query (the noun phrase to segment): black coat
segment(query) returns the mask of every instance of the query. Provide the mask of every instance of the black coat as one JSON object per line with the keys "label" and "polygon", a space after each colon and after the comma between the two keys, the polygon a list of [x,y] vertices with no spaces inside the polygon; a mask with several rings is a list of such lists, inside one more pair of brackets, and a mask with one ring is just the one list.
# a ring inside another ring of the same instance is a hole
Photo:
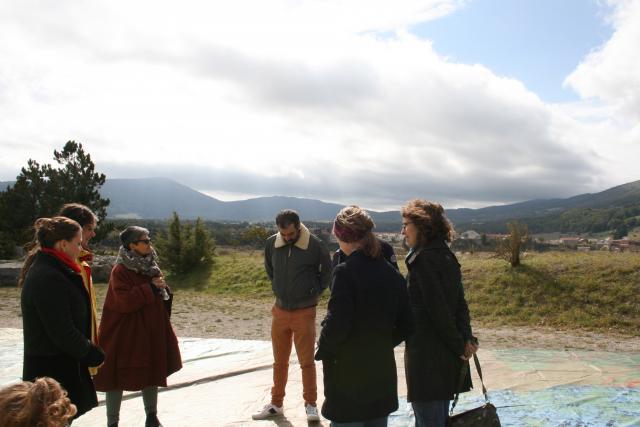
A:
{"label": "black coat", "polygon": [[316,360],[323,360],[325,400],[322,407],[322,415],[335,422],[346,422],[363,421],[386,416],[398,408],[396,366],[393,348],[406,338],[411,320],[404,278],[383,258],[374,259],[367,256],[361,251],[356,251],[334,269],[331,295],[328,305],[328,312],[320,335]]}
{"label": "black coat", "polygon": [[455,256],[443,240],[432,242],[410,254],[406,261],[409,273],[407,277],[409,297],[414,326],[412,333],[406,341],[405,356],[405,366],[409,401],[451,400],[457,391],[464,392],[472,388],[469,374],[461,390],[456,390],[459,386],[460,371],[465,364],[468,371],[468,364],[459,357],[464,354],[465,343],[472,338],[469,312],[462,284],[460,266]]}
{"label": "black coat", "polygon": [[78,412],[76,418],[97,405],[97,397],[87,365],[96,351],[90,340],[91,332],[91,308],[88,294],[84,288],[82,277],[53,256],[39,252],[27,273],[21,295],[21,304],[23,320],[24,348],[23,381],[32,381],[36,378],[46,376],[54,378],[67,390],[70,400],[77,406]]}

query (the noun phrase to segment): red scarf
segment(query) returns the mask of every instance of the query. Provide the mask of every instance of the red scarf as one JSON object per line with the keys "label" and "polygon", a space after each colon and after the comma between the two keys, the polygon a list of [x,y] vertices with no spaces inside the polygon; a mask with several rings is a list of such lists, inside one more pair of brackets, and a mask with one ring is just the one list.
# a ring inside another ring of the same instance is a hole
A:
{"label": "red scarf", "polygon": [[48,254],[56,258],[74,271],[79,274],[81,273],[81,267],[65,253],[51,248],[41,248],[41,252]]}
{"label": "red scarf", "polygon": [[83,249],[81,252],[79,257],[78,258],[79,261],[83,261],[89,263],[93,262],[94,254],[91,252]]}

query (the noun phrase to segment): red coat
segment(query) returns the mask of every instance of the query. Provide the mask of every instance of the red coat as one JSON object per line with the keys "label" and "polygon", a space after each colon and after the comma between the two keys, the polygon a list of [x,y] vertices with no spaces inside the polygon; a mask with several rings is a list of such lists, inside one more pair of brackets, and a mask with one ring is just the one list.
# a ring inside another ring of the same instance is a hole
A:
{"label": "red coat", "polygon": [[94,378],[96,389],[100,391],[120,390],[137,391],[149,386],[167,386],[166,377],[181,369],[182,363],[177,338],[171,324],[161,295],[154,293],[150,285],[150,278],[130,270],[121,264],[116,264],[112,270],[99,329],[99,341],[106,354],[106,360]]}

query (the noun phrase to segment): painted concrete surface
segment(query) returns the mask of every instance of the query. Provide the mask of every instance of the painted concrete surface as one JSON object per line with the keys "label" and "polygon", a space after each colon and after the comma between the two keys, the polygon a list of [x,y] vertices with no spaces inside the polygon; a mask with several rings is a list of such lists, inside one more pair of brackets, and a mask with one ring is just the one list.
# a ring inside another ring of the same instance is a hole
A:
{"label": "painted concrete surface", "polygon": [[[640,426],[640,353],[579,352],[520,349],[497,350],[481,349],[479,353],[491,402],[496,405],[504,426]],[[269,342],[216,339],[181,338],[180,342],[185,368],[169,378],[169,388],[161,390],[159,397],[159,417],[165,426],[329,426],[325,419],[318,423],[307,423],[304,415],[300,371],[294,353],[291,360],[284,417],[268,421],[251,421],[251,414],[269,401],[271,382],[271,346]],[[0,385],[20,380],[22,359],[22,332],[16,329],[0,329]],[[403,374],[402,347],[396,351],[398,365],[400,409],[390,417],[389,426],[413,426],[411,408],[406,401],[406,389]],[[144,426],[143,402],[137,393],[125,394],[121,412],[121,426]],[[74,422],[74,426],[106,426],[105,408],[101,405]],[[463,395],[456,411],[468,409],[481,404],[484,399],[478,388]],[[318,364],[319,401],[322,401],[322,367]],[[474,385],[480,382],[474,369]]]}

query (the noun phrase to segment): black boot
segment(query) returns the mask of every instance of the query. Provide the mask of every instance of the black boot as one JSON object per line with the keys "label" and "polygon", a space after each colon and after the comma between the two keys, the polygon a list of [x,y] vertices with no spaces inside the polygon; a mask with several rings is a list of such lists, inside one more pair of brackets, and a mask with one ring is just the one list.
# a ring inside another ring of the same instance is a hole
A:
{"label": "black boot", "polygon": [[145,427],[163,427],[157,417],[157,413],[149,413],[151,414],[147,414],[146,418]]}
{"label": "black boot", "polygon": [[108,425],[108,427],[118,427],[118,422]]}

